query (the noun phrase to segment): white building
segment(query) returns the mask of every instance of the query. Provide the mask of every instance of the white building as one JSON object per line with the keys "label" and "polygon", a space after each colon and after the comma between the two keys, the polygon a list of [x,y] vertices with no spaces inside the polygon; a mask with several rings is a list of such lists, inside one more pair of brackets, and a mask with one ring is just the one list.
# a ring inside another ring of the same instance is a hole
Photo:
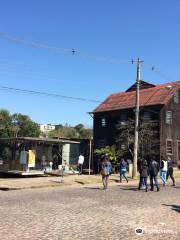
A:
{"label": "white building", "polygon": [[51,132],[49,131],[55,130],[55,125],[47,124],[40,124],[40,130],[44,133]]}

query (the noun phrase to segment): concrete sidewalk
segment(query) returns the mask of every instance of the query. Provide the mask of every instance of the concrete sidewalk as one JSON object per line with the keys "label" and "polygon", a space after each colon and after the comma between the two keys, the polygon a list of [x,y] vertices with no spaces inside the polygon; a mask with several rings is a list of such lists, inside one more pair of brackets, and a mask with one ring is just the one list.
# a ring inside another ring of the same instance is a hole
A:
{"label": "concrete sidewalk", "polygon": [[[0,190],[16,190],[25,189],[38,188],[51,187],[72,186],[76,186],[90,184],[92,185],[97,184],[99,185],[102,184],[102,180],[101,175],[67,175],[69,176],[64,176],[63,178],[59,176],[47,176],[39,177],[11,178],[0,178]],[[135,180],[129,178],[129,183],[126,183],[124,180],[123,183],[119,183],[119,174],[112,174],[109,179],[110,186],[118,183],[121,184],[130,186],[133,185],[138,185],[138,180],[139,179]],[[178,174],[176,172],[175,177],[178,182],[180,179],[179,171]],[[171,184],[171,179],[168,180],[168,185]],[[158,181],[161,183],[161,180]]]}
{"label": "concrete sidewalk", "polygon": [[[50,187],[71,186],[75,186],[89,184],[102,184],[102,180],[101,175],[70,175],[66,176],[62,177],[64,178],[57,176],[48,176],[40,177],[12,178],[0,178],[0,190],[12,190],[36,188]],[[110,184],[119,182],[119,175],[117,174],[112,174],[110,177]],[[137,180],[130,180],[130,182],[137,182]]]}

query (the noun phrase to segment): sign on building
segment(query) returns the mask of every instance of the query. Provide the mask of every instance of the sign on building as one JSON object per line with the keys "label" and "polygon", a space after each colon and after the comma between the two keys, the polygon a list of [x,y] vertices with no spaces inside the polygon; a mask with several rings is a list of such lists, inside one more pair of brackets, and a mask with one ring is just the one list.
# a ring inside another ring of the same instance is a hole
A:
{"label": "sign on building", "polygon": [[20,164],[25,165],[27,162],[27,152],[25,151],[21,151],[20,154]]}
{"label": "sign on building", "polygon": [[35,150],[29,150],[28,153],[29,153],[28,156],[28,167],[35,167]]}

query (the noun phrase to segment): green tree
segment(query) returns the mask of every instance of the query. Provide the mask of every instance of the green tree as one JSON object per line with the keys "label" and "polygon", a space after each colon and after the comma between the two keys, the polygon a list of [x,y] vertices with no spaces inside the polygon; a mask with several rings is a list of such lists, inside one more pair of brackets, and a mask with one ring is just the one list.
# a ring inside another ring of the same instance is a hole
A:
{"label": "green tree", "polygon": [[98,148],[94,150],[95,155],[99,158],[101,158],[107,154],[109,157],[110,161],[114,164],[118,163],[117,162],[116,149],[116,147],[114,145],[112,146],[106,146],[103,148]]}
{"label": "green tree", "polygon": [[84,139],[92,139],[93,134],[93,130],[90,128],[85,128],[83,129],[82,129],[80,133],[79,138]]}
{"label": "green tree", "polygon": [[92,138],[93,132],[92,128],[85,128],[85,127],[84,125],[80,123],[81,124],[79,124],[74,127],[76,131],[77,137],[81,139],[88,139]]}
{"label": "green tree", "polygon": [[120,158],[124,157],[125,154],[128,154],[132,156],[133,157],[134,139],[134,121],[131,119],[130,118],[127,122],[123,122],[123,124],[120,123],[116,126],[119,132],[119,133],[116,139],[117,147],[117,156]]}
{"label": "green tree", "polygon": [[140,123],[139,132],[139,150],[141,157],[148,155],[159,155],[160,144],[159,137],[159,125],[157,121],[151,121],[153,120],[146,122],[142,122]]}
{"label": "green tree", "polygon": [[74,127],[70,126],[71,125],[65,124],[64,126],[59,124],[58,127],[54,128],[56,129],[48,133],[48,136],[51,137],[68,138],[75,138],[84,139],[88,139],[92,138],[92,129],[90,128],[85,128],[83,124],[80,123]]}
{"label": "green tree", "polygon": [[[138,154],[139,152],[139,158],[142,158],[149,155],[158,155],[159,153],[159,133],[158,128],[159,126],[157,121],[151,121],[140,121],[139,126],[139,149]],[[117,152],[118,157],[122,157],[127,154],[130,154],[132,158],[133,156],[134,140],[134,127],[135,125],[134,120],[130,119],[123,125],[119,124],[117,126],[118,131],[119,129],[119,134],[116,140],[118,149]]]}
{"label": "green tree", "polygon": [[81,124],[79,124],[74,127],[76,131],[80,133],[83,128],[84,130],[84,125],[80,123]]}
{"label": "green tree", "polygon": [[28,116],[20,114],[21,113],[16,113],[12,115],[11,115],[9,111],[2,109],[0,111],[0,137],[28,137],[26,136],[33,137],[38,137],[40,134],[40,130],[38,124],[32,121]]}
{"label": "green tree", "polygon": [[12,119],[11,115],[9,111],[4,109],[1,109],[0,112],[0,137],[11,137],[12,135],[11,126],[12,128]]}
{"label": "green tree", "polygon": [[57,130],[63,128],[63,125],[61,124],[59,124],[55,126],[55,130]]}
{"label": "green tree", "polygon": [[33,122],[29,116],[20,114],[21,113],[16,113],[12,115],[12,123],[14,127],[15,125],[16,132],[16,136],[21,137],[39,137],[40,133],[39,125],[37,123]]}
{"label": "green tree", "polygon": [[74,138],[76,137],[76,133],[75,129],[67,124],[64,125],[64,126],[49,132],[48,135],[50,137],[65,138]]}

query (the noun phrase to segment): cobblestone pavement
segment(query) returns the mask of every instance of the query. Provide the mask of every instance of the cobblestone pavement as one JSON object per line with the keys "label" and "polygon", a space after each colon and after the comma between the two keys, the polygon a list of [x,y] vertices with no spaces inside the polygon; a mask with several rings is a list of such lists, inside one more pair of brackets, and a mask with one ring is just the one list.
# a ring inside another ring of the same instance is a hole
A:
{"label": "cobblestone pavement", "polygon": [[[43,240],[47,239],[54,240],[60,240],[95,239],[99,240],[103,239],[114,240],[123,239],[127,240],[146,239],[164,239],[162,240],[180,239],[180,183],[175,187],[168,186],[164,188],[159,192],[150,192],[138,191],[136,186],[128,185],[124,184],[111,185],[107,191],[103,190],[101,185],[73,186],[54,188],[31,189],[6,191],[0,191],[0,239],[5,240],[23,239]],[[136,228],[142,228],[144,232],[141,236],[134,233]]]}

